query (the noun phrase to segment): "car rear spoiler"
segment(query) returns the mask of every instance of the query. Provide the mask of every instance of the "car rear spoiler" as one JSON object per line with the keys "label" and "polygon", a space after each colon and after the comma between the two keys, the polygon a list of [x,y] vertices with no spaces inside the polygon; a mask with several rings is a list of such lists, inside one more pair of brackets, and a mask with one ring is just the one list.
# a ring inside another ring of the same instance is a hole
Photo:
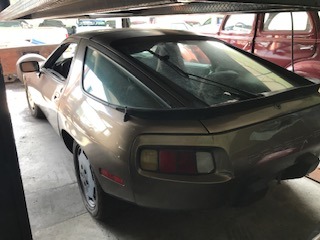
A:
{"label": "car rear spoiler", "polygon": [[[287,90],[283,92],[272,94],[274,95],[263,95],[253,98],[242,101],[230,103],[223,103],[221,104],[203,108],[191,108],[169,109],[147,109],[113,106],[119,111],[124,112],[124,122],[130,120],[130,116],[132,116],[144,119],[155,120],[182,120],[186,119],[191,120],[203,120],[217,117],[222,116],[228,113],[235,113],[250,109],[264,106],[273,105],[280,108],[281,107],[281,103],[304,98],[311,95],[316,94],[320,95],[319,90],[320,84],[313,84],[309,85],[300,87]],[[317,103],[313,104],[315,105],[320,104],[320,97]]]}

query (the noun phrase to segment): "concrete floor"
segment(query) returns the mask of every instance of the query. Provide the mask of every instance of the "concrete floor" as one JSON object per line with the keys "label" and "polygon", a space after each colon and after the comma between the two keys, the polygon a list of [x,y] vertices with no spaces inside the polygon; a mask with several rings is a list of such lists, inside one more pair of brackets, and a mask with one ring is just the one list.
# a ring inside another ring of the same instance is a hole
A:
{"label": "concrete floor", "polygon": [[23,85],[18,82],[6,84],[7,90],[7,98],[12,120],[29,215],[33,236],[35,240],[52,239],[63,240],[98,239],[112,239],[149,240],[153,239],[162,240],[178,239],[207,240],[270,240],[299,240],[312,239],[320,230],[320,184],[306,178],[296,180],[284,181],[279,185],[274,183],[265,198],[249,206],[239,208],[229,207],[213,210],[189,211],[183,212],[161,211],[131,206],[120,212],[112,219],[104,223],[93,220],[83,206],[73,169],[72,155],[68,152],[63,143],[52,129],[46,120],[36,120],[29,115]]}

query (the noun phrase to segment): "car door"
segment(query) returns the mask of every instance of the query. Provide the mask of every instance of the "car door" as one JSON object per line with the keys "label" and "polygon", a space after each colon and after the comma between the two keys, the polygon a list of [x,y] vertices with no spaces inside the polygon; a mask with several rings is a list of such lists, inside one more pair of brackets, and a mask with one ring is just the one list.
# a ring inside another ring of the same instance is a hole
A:
{"label": "car door", "polygon": [[254,35],[256,14],[247,13],[249,14],[234,14],[226,16],[223,22],[220,27],[220,31],[218,33],[217,38],[218,38],[246,51],[252,51],[252,46]]}
{"label": "car door", "polygon": [[55,52],[47,61],[43,67],[40,72],[40,83],[41,83],[39,91],[41,94],[42,99],[41,100],[42,109],[48,120],[55,130],[58,131],[57,113],[60,97],[61,96],[66,84],[77,45],[77,43],[71,42],[61,45]]}
{"label": "car door", "polygon": [[[260,15],[259,18],[261,24],[258,29],[255,40],[255,45],[254,52],[255,54],[281,66],[286,68],[292,64],[292,55],[294,61],[308,59],[314,55],[316,48],[316,34],[315,25],[312,19],[312,13],[303,11],[304,12],[293,12],[291,17],[291,12],[279,12],[265,13]],[[292,33],[293,35],[293,41],[294,43],[292,47]],[[291,30],[293,25],[293,31]]]}

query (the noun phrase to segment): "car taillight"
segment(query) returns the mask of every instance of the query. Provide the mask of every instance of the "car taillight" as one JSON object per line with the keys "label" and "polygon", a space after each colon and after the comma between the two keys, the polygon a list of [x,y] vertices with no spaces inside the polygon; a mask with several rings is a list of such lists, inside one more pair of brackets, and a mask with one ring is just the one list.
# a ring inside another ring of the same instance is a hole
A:
{"label": "car taillight", "polygon": [[214,169],[214,159],[213,155],[211,151],[199,149],[200,150],[178,149],[143,149],[140,153],[140,167],[142,170],[162,173],[171,174],[202,174],[211,173]]}

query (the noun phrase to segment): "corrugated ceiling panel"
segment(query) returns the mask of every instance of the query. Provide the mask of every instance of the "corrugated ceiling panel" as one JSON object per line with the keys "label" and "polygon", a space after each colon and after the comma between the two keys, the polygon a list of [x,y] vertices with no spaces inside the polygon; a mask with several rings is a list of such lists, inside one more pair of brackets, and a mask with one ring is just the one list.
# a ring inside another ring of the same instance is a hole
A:
{"label": "corrugated ceiling panel", "polygon": [[22,0],[10,6],[0,13],[0,19],[33,18],[58,18],[74,16],[83,16],[91,14],[109,14],[121,16],[159,15],[170,14],[195,13],[224,12],[247,11],[256,11],[280,9],[288,9],[309,8],[320,9],[320,0],[310,0],[306,1],[296,0],[226,0],[215,1],[205,0],[200,1],[192,0],[26,0]]}

